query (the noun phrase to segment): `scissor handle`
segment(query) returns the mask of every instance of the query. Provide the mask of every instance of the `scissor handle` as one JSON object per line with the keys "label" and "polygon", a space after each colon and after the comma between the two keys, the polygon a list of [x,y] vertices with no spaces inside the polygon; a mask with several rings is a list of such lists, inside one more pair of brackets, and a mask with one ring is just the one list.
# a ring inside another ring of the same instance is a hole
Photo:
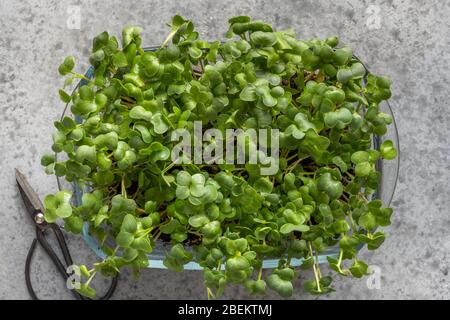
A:
{"label": "scissor handle", "polygon": [[[33,300],[39,300],[33,288],[31,281],[30,273],[32,257],[38,241],[41,246],[42,246],[53,262],[62,276],[67,281],[70,276],[67,272],[67,267],[74,264],[67,246],[63,233],[57,224],[51,223],[53,224],[48,224],[47,228],[43,229],[36,227],[36,237],[33,241],[28,253],[25,266],[25,278],[28,291]],[[66,265],[65,266],[58,256],[52,248],[46,238],[45,233],[48,229],[52,230],[56,237],[61,251]],[[114,292],[117,285],[118,275],[112,279],[112,282],[106,294],[98,299],[100,300],[108,300]],[[90,300],[90,299],[81,295],[76,291],[72,289],[71,292],[77,300]]]}
{"label": "scissor handle", "polygon": [[[57,268],[59,272],[66,281],[69,277],[66,271],[66,268],[54,251],[50,245],[45,237],[44,232],[40,228],[36,227],[36,237],[33,241],[28,253],[26,260],[25,269],[25,278],[28,291],[33,300],[39,300],[33,288],[31,280],[31,267],[32,257],[36,247],[37,242],[39,242],[51,259]],[[83,300],[83,297],[79,293],[74,290],[71,290],[72,294],[74,295],[77,300]],[[56,236],[59,233],[52,228]],[[66,261],[67,256],[63,253],[64,258]],[[71,261],[71,258],[69,253],[69,257]],[[59,244],[60,242],[59,238],[58,240]],[[61,249],[63,251],[62,246]],[[67,250],[67,246],[65,249]]]}
{"label": "scissor handle", "polygon": [[54,224],[51,224],[50,227],[53,232],[54,232],[55,236],[56,237],[60,248],[64,259],[67,266],[69,266],[73,265],[73,260],[68,249],[68,247],[64,236],[61,230],[58,225]]}

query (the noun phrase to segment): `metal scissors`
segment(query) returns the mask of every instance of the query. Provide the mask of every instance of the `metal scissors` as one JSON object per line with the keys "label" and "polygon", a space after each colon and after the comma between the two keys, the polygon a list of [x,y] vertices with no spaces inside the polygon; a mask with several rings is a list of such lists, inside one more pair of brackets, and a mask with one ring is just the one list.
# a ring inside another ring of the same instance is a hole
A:
{"label": "metal scissors", "polygon": [[[22,199],[29,214],[36,227],[36,237],[33,241],[28,253],[25,266],[25,278],[28,291],[33,300],[39,300],[34,290],[31,282],[30,271],[32,257],[38,241],[55,265],[62,277],[67,281],[71,275],[67,272],[67,268],[74,264],[68,248],[63,234],[60,227],[56,224],[46,222],[44,218],[44,207],[36,192],[32,188],[23,174],[17,169],[15,169],[15,176]],[[59,245],[64,262],[63,263],[49,243],[46,237],[47,230],[53,232]],[[110,287],[106,293],[100,300],[106,300],[111,297],[116,287],[118,277],[114,277]],[[90,300],[81,295],[76,291],[72,289],[71,291],[75,298],[79,300]]]}

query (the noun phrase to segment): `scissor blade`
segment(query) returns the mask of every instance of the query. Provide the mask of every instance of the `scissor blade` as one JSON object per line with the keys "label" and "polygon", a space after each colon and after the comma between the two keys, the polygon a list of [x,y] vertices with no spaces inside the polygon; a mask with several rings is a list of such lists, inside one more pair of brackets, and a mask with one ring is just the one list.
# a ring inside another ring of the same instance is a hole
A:
{"label": "scissor blade", "polygon": [[44,212],[43,205],[39,198],[37,194],[30,185],[27,180],[25,176],[17,169],[15,169],[15,173],[16,181],[18,185],[20,192],[26,207],[30,214],[36,213],[36,211]]}

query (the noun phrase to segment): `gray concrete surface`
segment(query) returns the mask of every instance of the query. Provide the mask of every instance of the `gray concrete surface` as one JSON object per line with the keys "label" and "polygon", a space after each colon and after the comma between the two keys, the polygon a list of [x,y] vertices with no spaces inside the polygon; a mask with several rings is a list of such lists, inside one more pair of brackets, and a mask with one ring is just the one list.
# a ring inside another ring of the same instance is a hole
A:
{"label": "gray concrete surface", "polygon": [[[380,251],[363,254],[366,259],[381,270],[381,289],[369,290],[365,280],[341,279],[337,280],[337,292],[319,299],[449,299],[450,227],[450,158],[449,138],[450,134],[449,89],[450,75],[449,30],[450,2],[434,0],[344,1],[301,0],[269,1],[174,1],[170,0],[150,1],[56,1],[23,1],[1,0],[0,5],[0,204],[0,299],[28,299],[23,273],[25,256],[35,233],[19,197],[13,175],[13,168],[18,167],[25,172],[42,197],[56,189],[55,179],[45,175],[39,164],[40,155],[51,145],[52,122],[61,114],[62,106],[58,99],[57,90],[63,84],[55,69],[63,57],[71,53],[79,59],[82,68],[86,67],[92,37],[103,30],[118,34],[124,25],[133,24],[144,26],[144,44],[160,44],[167,33],[165,24],[175,12],[192,19],[203,37],[207,39],[222,37],[226,29],[228,17],[243,14],[266,20],[278,28],[293,27],[300,37],[337,35],[365,60],[374,72],[387,75],[393,80],[393,96],[391,100],[400,133],[402,159],[399,182],[393,203],[395,214],[392,225],[388,230],[389,237]],[[161,270],[145,270],[137,283],[127,271],[123,274],[114,299],[205,299],[201,273],[196,272],[175,273]],[[33,281],[44,299],[71,299],[56,272],[42,252],[38,251],[34,267],[36,271]],[[81,239],[69,235],[69,245],[77,262],[92,262],[96,259]],[[242,288],[230,287],[223,298],[238,299],[249,297]],[[78,6],[80,13],[80,29],[69,29],[77,26],[70,6]],[[294,299],[312,299],[309,295],[300,292],[301,278]]]}

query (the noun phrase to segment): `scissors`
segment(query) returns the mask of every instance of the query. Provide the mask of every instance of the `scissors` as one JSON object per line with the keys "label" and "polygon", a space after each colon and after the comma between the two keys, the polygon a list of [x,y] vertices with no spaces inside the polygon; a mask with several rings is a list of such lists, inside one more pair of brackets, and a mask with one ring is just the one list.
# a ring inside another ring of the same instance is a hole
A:
{"label": "scissors", "polygon": [[[67,271],[69,266],[73,266],[73,261],[68,248],[63,234],[58,224],[46,222],[44,218],[44,208],[42,203],[37,194],[30,185],[24,175],[17,169],[15,169],[15,176],[22,199],[29,214],[36,227],[36,236],[30,248],[26,259],[25,270],[25,279],[28,291],[33,300],[39,300],[32,286],[30,272],[31,262],[37,243],[41,245],[55,265],[58,271],[66,282],[72,274]],[[58,244],[64,261],[61,260],[49,243],[46,237],[48,230],[52,232],[56,238]],[[110,298],[115,290],[118,277],[114,277],[110,287],[106,293],[100,300],[106,300]],[[89,300],[89,298],[83,296],[73,289],[71,291],[77,300]]]}

